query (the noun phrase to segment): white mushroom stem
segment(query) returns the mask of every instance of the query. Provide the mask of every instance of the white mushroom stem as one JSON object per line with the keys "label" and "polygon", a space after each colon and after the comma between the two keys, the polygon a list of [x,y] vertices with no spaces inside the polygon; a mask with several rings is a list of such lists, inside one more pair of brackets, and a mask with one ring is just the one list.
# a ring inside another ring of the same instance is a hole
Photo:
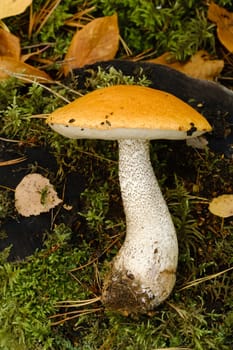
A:
{"label": "white mushroom stem", "polygon": [[167,206],[160,189],[150,161],[149,148],[149,141],[141,140],[126,140],[119,140],[119,177],[123,203],[126,219],[126,234],[125,241],[116,257],[114,259],[110,273],[104,284],[103,293],[103,302],[107,308],[128,313],[146,312],[153,309],[157,305],[167,298],[171,292],[175,283],[178,254],[178,247],[175,229]]}

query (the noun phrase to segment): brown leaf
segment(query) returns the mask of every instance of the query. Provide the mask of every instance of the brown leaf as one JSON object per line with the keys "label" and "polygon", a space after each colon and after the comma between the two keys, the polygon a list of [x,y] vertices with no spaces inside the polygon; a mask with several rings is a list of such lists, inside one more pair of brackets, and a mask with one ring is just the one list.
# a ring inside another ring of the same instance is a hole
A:
{"label": "brown leaf", "polygon": [[209,7],[208,9],[208,13],[207,15],[209,20],[217,24],[217,35],[220,41],[223,45],[229,52],[233,52],[233,13],[228,11],[212,2]]}
{"label": "brown leaf", "polygon": [[210,80],[214,80],[220,73],[222,70],[224,66],[224,61],[222,60],[217,60],[211,59],[211,58],[207,52],[203,50],[199,50],[195,55],[191,57],[189,61],[184,64],[183,68],[183,72],[195,78]]}
{"label": "brown leaf", "polygon": [[209,205],[209,209],[212,214],[219,216],[223,218],[227,218],[228,217],[233,216],[233,195],[231,194],[225,194],[217,197],[212,200]]}
{"label": "brown leaf", "polygon": [[175,69],[195,78],[210,80],[214,80],[218,76],[222,70],[224,66],[224,60],[213,60],[206,51],[200,50],[194,55],[190,59],[190,60],[184,63],[174,60],[173,56],[168,52],[157,58],[149,61],[150,62],[159,64],[163,64]]}
{"label": "brown leaf", "polygon": [[165,52],[165,53],[158,57],[148,60],[147,61],[151,63],[160,64],[165,65],[180,71],[183,69],[184,63],[177,61],[176,60],[173,55],[169,52]]}
{"label": "brown leaf", "polygon": [[0,19],[2,19],[8,17],[17,15],[24,12],[27,7],[32,3],[32,0],[1,0],[0,15]]}
{"label": "brown leaf", "polygon": [[25,63],[19,61],[11,57],[6,56],[2,56],[1,58],[0,56],[0,80],[8,79],[11,76],[17,75],[17,79],[18,78],[28,83],[28,79],[32,80],[31,81],[35,80],[45,82],[53,81],[52,80],[49,75],[42,71],[32,66]]}
{"label": "brown leaf", "polygon": [[109,60],[114,58],[118,49],[119,43],[119,32],[117,16],[116,14],[113,15],[95,19],[86,25],[74,35],[67,53],[65,57],[65,63],[63,69],[65,75],[67,75],[72,69],[84,66],[85,65],[94,63],[98,61],[102,61]]}
{"label": "brown leaf", "polygon": [[16,36],[5,30],[0,28],[0,56],[6,56],[16,58],[14,59],[19,60],[21,52],[20,41]]}

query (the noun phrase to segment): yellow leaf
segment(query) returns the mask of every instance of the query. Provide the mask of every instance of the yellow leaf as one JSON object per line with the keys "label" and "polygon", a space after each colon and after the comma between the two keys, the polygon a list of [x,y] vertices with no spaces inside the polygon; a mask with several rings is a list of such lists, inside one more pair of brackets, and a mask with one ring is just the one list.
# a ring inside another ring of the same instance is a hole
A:
{"label": "yellow leaf", "polygon": [[217,35],[220,41],[223,45],[229,52],[233,52],[233,13],[228,11],[225,9],[211,2],[209,7],[208,10],[208,19],[217,24]]}
{"label": "yellow leaf", "polygon": [[28,6],[32,3],[32,0],[1,0],[0,3],[0,19],[2,19],[8,17],[17,15],[24,12]]}
{"label": "yellow leaf", "polygon": [[20,59],[21,50],[19,38],[5,30],[0,28],[0,56],[5,56],[12,57],[18,60]]}
{"label": "yellow leaf", "polygon": [[224,66],[224,60],[216,60],[212,59],[206,51],[200,50],[187,61],[188,62],[183,63],[176,61],[173,57],[169,52],[165,53],[159,57],[148,61],[153,63],[166,65],[184,73],[195,78],[210,80],[214,80],[218,76],[222,70]]}
{"label": "yellow leaf", "polygon": [[91,64],[100,61],[104,61],[109,60],[114,58],[118,49],[119,43],[119,32],[117,16],[115,13],[114,15],[110,16],[103,17],[95,19],[86,25],[74,35],[67,53],[65,57],[65,63],[63,69],[66,76],[72,69],[81,67],[87,64]]}
{"label": "yellow leaf", "polygon": [[203,50],[199,50],[195,55],[191,57],[189,61],[184,64],[183,68],[183,72],[195,78],[210,80],[214,79],[219,75],[222,70],[224,66],[224,62],[223,60],[211,59],[211,58],[207,52]]}
{"label": "yellow leaf", "polygon": [[31,81],[35,80],[45,82],[53,81],[52,80],[49,75],[42,71],[32,66],[17,60],[11,57],[3,56],[1,57],[0,58],[0,80],[8,79],[9,77],[13,76],[17,76],[17,78],[26,82],[30,82],[26,79],[32,80]]}
{"label": "yellow leaf", "polygon": [[215,215],[219,216],[223,218],[227,218],[228,217],[233,216],[233,195],[231,194],[225,194],[215,198],[210,202],[209,207],[210,212]]}

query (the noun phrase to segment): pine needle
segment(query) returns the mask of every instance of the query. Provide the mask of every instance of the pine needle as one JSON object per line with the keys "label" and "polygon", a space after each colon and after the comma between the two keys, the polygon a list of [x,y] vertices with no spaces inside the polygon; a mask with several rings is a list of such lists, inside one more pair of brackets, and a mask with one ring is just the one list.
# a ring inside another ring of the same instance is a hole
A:
{"label": "pine needle", "polygon": [[30,18],[28,33],[30,39],[34,30],[34,34],[37,35],[43,27],[53,12],[57,7],[61,1],[62,0],[58,0],[50,1],[52,0],[47,0],[47,1],[43,7],[42,7],[38,13],[33,13],[32,11],[32,7],[31,5]]}
{"label": "pine needle", "polygon": [[[56,319],[61,318],[57,321],[52,322],[52,326],[61,324],[65,322],[79,317],[82,316],[93,313],[103,310],[103,306],[95,308],[84,308],[82,307],[88,306],[97,302],[101,300],[100,296],[92,299],[78,300],[74,300],[58,301],[55,306],[59,308],[76,308],[76,310],[64,312],[65,313],[60,313],[53,315],[48,318],[52,319]],[[81,308],[79,307],[83,308],[81,310],[77,310],[77,308]]]}
{"label": "pine needle", "polygon": [[24,156],[11,160],[5,161],[1,161],[0,164],[0,166],[6,166],[13,165],[24,161],[28,158]]}
{"label": "pine needle", "polygon": [[223,274],[232,270],[233,270],[233,267],[231,267],[227,269],[217,273],[203,277],[187,283],[177,291],[181,291],[190,288],[199,284],[210,280],[214,278],[218,277]]}

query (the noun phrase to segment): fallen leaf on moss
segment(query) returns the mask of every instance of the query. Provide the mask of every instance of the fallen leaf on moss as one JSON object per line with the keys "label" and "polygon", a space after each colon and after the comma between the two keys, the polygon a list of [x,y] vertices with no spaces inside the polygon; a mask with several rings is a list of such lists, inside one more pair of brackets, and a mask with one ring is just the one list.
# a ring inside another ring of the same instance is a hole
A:
{"label": "fallen leaf on moss", "polygon": [[208,13],[207,15],[209,20],[217,24],[217,34],[218,38],[223,45],[229,52],[233,52],[233,13],[228,11],[212,2],[211,2],[208,9]]}
{"label": "fallen leaf on moss", "polygon": [[223,218],[227,218],[228,217],[233,216],[233,195],[231,194],[225,194],[217,197],[212,200],[209,205],[209,211],[213,214],[219,216]]}
{"label": "fallen leaf on moss", "polygon": [[115,14],[111,16],[102,17],[95,19],[86,25],[74,35],[67,53],[65,57],[65,63],[63,67],[65,77],[72,69],[82,67],[88,64],[92,64],[98,61],[103,61],[110,60],[114,58],[118,49],[119,43],[119,32],[117,15]]}
{"label": "fallen leaf on moss", "polygon": [[211,59],[210,55],[204,50],[200,50],[187,61],[184,63],[175,60],[171,53],[167,52],[155,59],[149,60],[149,62],[158,64],[162,64],[168,66],[184,73],[195,78],[209,80],[213,80],[219,75],[222,70],[224,66],[224,60],[217,60]]}
{"label": "fallen leaf on moss", "polygon": [[32,53],[26,57],[21,55],[21,49],[20,42],[19,38],[11,33],[4,29],[0,28],[0,80],[5,80],[12,76],[16,76],[21,80],[25,82],[30,82],[34,80],[46,82],[52,81],[51,77],[43,71],[28,64],[24,63],[25,58],[29,58],[32,54]]}
{"label": "fallen leaf on moss", "polygon": [[39,174],[35,173],[25,176],[15,189],[15,206],[18,212],[23,216],[28,217],[32,215],[38,215],[47,212],[62,202],[62,200],[58,198],[57,194],[53,187],[50,183],[48,179]]}
{"label": "fallen leaf on moss", "polygon": [[196,54],[192,56],[188,62],[186,62],[183,68],[183,72],[195,78],[210,80],[214,80],[221,72],[224,66],[224,60],[212,59],[210,56],[206,51],[202,50],[201,50],[196,53]]}
{"label": "fallen leaf on moss", "polygon": [[32,3],[32,0],[1,0],[0,9],[0,19],[2,19],[8,17],[17,15],[24,12],[28,6]]}
{"label": "fallen leaf on moss", "polygon": [[20,59],[21,49],[20,45],[20,41],[18,37],[5,30],[1,28],[0,29],[0,56],[7,56],[12,57],[18,60]]}
{"label": "fallen leaf on moss", "polygon": [[34,80],[44,82],[44,83],[52,81],[52,80],[49,75],[42,71],[32,66],[18,60],[14,58],[6,56],[0,56],[0,80],[8,79],[9,77],[16,76],[21,80],[26,82],[30,82]]}

